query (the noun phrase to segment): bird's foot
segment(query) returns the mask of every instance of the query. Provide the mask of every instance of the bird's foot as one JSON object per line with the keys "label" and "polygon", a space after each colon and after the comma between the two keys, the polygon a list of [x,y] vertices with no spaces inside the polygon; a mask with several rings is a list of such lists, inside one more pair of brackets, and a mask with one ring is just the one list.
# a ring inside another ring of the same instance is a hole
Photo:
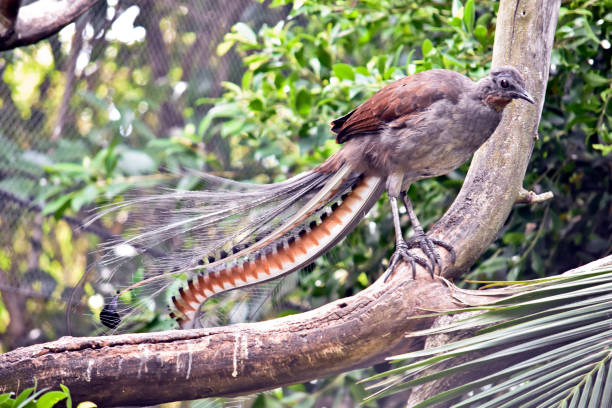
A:
{"label": "bird's foot", "polygon": [[421,249],[427,257],[429,261],[427,268],[433,278],[437,267],[438,271],[438,275],[441,275],[442,267],[441,259],[435,247],[438,246],[443,248],[450,253],[451,263],[454,264],[456,260],[456,253],[453,247],[449,243],[427,236],[424,232],[419,232],[412,237],[407,241],[407,245],[410,249],[417,248]]}
{"label": "bird's foot", "polygon": [[[436,250],[435,246],[441,247],[448,251],[451,257],[451,263],[454,264],[456,260],[456,253],[453,247],[446,242],[429,237],[423,233],[419,233],[411,238],[407,241],[403,241],[398,244],[395,251],[390,260],[389,266],[384,274],[385,283],[397,265],[402,260],[409,263],[412,269],[414,280],[416,277],[416,265],[417,263],[428,270],[433,279],[437,267],[439,276],[443,270],[440,256]],[[427,259],[411,254],[409,249],[420,248],[427,257]]]}
{"label": "bird's foot", "polygon": [[403,240],[396,245],[395,251],[390,259],[389,265],[387,269],[384,273],[384,282],[387,282],[398,263],[402,261],[410,263],[413,273],[413,279],[417,278],[416,277],[416,265],[417,263],[426,268],[431,269],[431,267],[427,260],[421,257],[411,254],[409,250],[412,248],[406,241]]}

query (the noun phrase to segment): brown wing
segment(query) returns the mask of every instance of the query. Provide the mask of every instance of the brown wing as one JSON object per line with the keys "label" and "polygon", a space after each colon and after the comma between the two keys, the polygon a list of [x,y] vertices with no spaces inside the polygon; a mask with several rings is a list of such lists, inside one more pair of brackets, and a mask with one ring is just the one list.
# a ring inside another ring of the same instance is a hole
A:
{"label": "brown wing", "polygon": [[380,132],[386,128],[392,123],[396,126],[401,126],[401,122],[409,121],[411,116],[428,109],[432,104],[441,99],[445,98],[453,103],[457,103],[464,81],[469,80],[461,74],[445,70],[428,70],[396,81],[383,88],[361,105],[346,115],[331,122],[333,132],[337,135],[337,143],[343,143],[352,138]]}

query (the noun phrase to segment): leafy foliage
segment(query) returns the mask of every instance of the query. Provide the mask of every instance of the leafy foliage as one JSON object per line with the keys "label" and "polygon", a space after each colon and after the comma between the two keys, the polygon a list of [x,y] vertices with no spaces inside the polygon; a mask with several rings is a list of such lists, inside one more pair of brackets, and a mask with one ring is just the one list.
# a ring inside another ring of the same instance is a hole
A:
{"label": "leafy foliage", "polygon": [[[67,408],[72,408],[72,400],[68,388],[63,385],[59,385],[62,391],[48,391],[45,389],[36,390],[36,386],[24,390],[15,396],[11,393],[6,393],[0,394],[0,408],[50,408],[56,406],[61,403]],[[97,406],[91,402],[82,402],[77,405],[77,408],[94,408]]]}
{"label": "leafy foliage", "polygon": [[[443,402],[452,407],[511,407],[525,405],[543,407],[602,407],[612,405],[612,336],[610,315],[612,298],[612,270],[608,267],[591,267],[558,276],[529,281],[494,292],[509,295],[504,299],[489,305],[462,309],[460,313],[485,310],[482,314],[460,320],[450,325],[411,334],[415,336],[458,333],[463,330],[475,330],[475,335],[442,346],[390,358],[400,366],[368,380],[384,379],[371,386],[379,389],[369,400],[401,391],[430,381],[452,376],[476,374],[477,378],[465,384],[441,393],[415,406],[415,408],[430,406]],[[498,367],[493,372],[486,367]],[[456,358],[461,362],[452,364]]]}

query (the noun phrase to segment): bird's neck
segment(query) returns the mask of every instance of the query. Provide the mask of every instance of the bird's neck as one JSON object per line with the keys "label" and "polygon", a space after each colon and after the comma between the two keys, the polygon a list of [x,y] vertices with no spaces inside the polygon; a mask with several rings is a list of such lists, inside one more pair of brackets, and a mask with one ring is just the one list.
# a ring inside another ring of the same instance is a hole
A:
{"label": "bird's neck", "polygon": [[476,83],[476,87],[474,93],[474,97],[486,106],[498,112],[502,112],[505,107],[511,102],[511,98],[506,97],[497,92],[493,91],[493,88],[490,77],[485,77]]}
{"label": "bird's neck", "polygon": [[505,107],[511,102],[511,99],[500,95],[493,95],[489,94],[484,97],[482,101],[487,106],[493,109],[498,112],[502,112]]}

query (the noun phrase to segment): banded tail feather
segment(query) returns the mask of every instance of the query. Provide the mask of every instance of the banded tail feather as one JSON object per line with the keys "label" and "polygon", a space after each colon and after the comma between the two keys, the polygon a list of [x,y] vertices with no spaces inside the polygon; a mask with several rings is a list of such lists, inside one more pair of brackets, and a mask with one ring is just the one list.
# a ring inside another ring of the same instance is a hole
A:
{"label": "banded tail feather", "polygon": [[201,305],[209,298],[219,293],[271,280],[301,269],[326,252],[348,234],[369,210],[381,194],[384,184],[382,178],[370,176],[361,179],[349,193],[345,194],[340,204],[336,201],[333,209],[322,211],[319,218],[322,222],[311,221],[308,227],[300,227],[298,233],[294,231],[273,244],[271,250],[259,253],[252,259],[247,259],[215,272],[201,273],[194,279],[190,279],[186,287],[180,289],[178,295],[172,298],[174,310],[170,315],[176,319],[181,328],[192,328],[197,326],[197,313]]}
{"label": "banded tail feather", "polygon": [[[320,249],[319,242],[331,241],[322,237],[329,233],[337,237],[337,226],[330,232],[329,227],[340,219],[339,214],[346,214],[350,204],[343,205],[349,191],[363,190],[362,184],[370,186],[374,179],[361,177],[345,165],[332,172],[316,170],[303,173],[281,183],[262,185],[236,182],[204,174],[199,175],[207,186],[204,191],[178,191],[138,198],[104,210],[95,219],[105,214],[132,206],[142,212],[133,223],[127,239],[108,243],[104,248],[103,266],[117,268],[125,258],[119,255],[127,245],[140,254],[152,249],[167,254],[147,265],[147,276],[119,292],[104,308],[100,316],[103,324],[114,329],[119,323],[120,315],[118,297],[132,289],[156,287],[156,295],[172,284],[178,274],[187,275],[192,281],[175,296],[173,313],[183,328],[193,326],[186,314],[193,318],[195,311],[205,298],[224,291],[253,284],[289,273],[311,262],[319,253],[306,263],[300,249],[310,245]],[[164,245],[178,240],[183,242],[177,250],[166,250]],[[382,191],[382,182],[376,181],[377,191],[369,206],[373,204]],[[322,219],[321,226],[311,225],[315,218]]]}

